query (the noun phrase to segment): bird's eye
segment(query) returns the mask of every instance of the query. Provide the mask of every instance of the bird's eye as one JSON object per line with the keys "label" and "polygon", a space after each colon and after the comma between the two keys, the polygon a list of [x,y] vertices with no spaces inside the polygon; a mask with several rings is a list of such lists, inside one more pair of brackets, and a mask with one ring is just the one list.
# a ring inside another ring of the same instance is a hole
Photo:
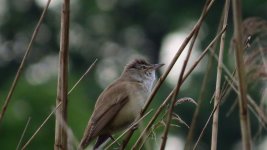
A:
{"label": "bird's eye", "polygon": [[146,73],[145,71],[146,76],[151,76],[151,72],[147,71]]}
{"label": "bird's eye", "polygon": [[146,66],[141,66],[140,68],[143,70],[147,69],[146,68]]}

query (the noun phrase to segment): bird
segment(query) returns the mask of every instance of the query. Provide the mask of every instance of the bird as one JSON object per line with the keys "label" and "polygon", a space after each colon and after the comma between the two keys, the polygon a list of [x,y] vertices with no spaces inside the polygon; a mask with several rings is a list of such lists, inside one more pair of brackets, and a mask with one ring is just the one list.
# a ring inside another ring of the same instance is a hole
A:
{"label": "bird", "polygon": [[127,128],[138,119],[141,111],[148,97],[152,90],[155,79],[156,81],[155,71],[159,68],[165,64],[152,64],[148,63],[145,59],[135,59],[129,63],[125,66],[123,71],[119,78],[105,88],[98,98],[95,105],[93,112],[84,131],[84,134],[79,145],[79,149],[85,149],[93,139],[97,138],[96,144],[94,145],[94,149],[97,149],[101,145],[107,140],[112,137],[112,134]]}

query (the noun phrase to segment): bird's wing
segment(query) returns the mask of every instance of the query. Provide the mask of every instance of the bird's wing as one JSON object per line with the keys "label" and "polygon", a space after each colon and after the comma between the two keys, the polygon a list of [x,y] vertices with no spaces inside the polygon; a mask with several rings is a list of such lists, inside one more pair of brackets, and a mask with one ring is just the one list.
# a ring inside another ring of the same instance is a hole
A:
{"label": "bird's wing", "polygon": [[123,83],[119,83],[121,84],[114,84],[112,85],[103,92],[98,99],[96,104],[95,109],[88,123],[88,125],[84,133],[84,136],[81,142],[81,147],[86,147],[92,139],[98,136],[105,127],[116,115],[124,105],[128,102],[128,98],[129,96],[127,91],[124,90],[126,90],[125,86],[127,86]]}

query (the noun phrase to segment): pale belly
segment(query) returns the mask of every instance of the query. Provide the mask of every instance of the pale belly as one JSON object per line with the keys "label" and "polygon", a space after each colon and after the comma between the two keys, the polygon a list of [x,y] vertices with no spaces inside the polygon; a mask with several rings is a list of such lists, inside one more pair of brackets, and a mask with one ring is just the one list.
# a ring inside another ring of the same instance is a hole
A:
{"label": "pale belly", "polygon": [[136,93],[134,93],[132,94],[130,99],[119,112],[114,119],[110,124],[110,130],[114,131],[114,129],[119,130],[124,129],[128,127],[138,118],[141,111],[145,103],[145,101],[147,98],[147,94],[134,92]]}

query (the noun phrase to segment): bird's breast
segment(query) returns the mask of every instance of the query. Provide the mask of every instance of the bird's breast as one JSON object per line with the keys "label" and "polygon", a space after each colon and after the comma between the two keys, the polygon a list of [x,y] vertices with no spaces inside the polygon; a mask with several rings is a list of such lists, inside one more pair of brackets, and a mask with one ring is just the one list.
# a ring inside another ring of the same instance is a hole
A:
{"label": "bird's breast", "polygon": [[129,99],[128,101],[118,113],[114,119],[111,124],[112,128],[116,129],[125,128],[127,127],[136,120],[140,113],[144,105],[149,93],[144,89],[140,88],[134,89],[136,88],[131,88],[129,92]]}

